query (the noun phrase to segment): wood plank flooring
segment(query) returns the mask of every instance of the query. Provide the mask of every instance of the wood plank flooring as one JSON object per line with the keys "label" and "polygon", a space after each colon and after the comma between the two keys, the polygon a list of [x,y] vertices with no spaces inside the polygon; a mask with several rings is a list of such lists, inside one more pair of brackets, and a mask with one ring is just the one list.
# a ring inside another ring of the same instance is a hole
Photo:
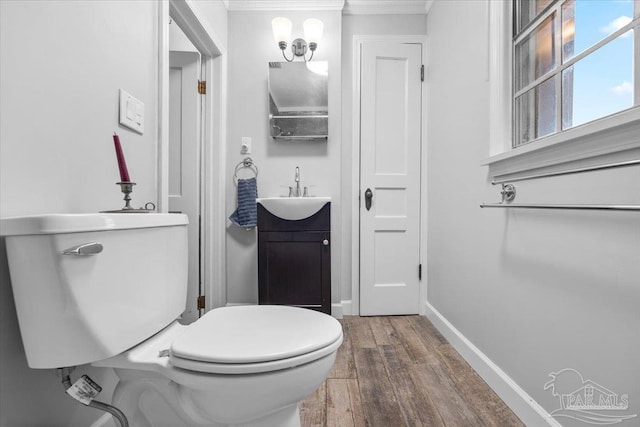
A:
{"label": "wood plank flooring", "polygon": [[300,403],[301,427],[396,427],[443,426],[525,426],[424,316],[357,317],[351,316],[343,319],[344,342],[338,352],[335,364],[325,383],[313,394]]}

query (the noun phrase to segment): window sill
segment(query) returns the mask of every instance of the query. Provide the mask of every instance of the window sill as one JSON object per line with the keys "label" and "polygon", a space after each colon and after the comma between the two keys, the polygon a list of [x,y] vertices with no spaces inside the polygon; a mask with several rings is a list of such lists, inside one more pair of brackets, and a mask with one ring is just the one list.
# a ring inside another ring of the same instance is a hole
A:
{"label": "window sill", "polygon": [[573,128],[562,133],[552,135],[514,149],[488,157],[480,164],[489,166],[489,174],[492,179],[498,176],[515,174],[536,169],[542,169],[554,171],[575,167],[578,162],[582,166],[590,166],[618,161],[630,160],[640,156],[640,108],[635,108]]}

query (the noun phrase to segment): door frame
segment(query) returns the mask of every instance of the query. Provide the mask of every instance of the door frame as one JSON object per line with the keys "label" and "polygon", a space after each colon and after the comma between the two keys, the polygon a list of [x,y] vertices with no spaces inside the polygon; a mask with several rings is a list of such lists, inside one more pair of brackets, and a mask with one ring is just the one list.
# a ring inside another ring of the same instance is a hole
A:
{"label": "door frame", "polygon": [[202,124],[203,136],[201,140],[201,184],[200,189],[201,207],[201,260],[207,260],[201,263],[202,291],[206,297],[205,312],[212,308],[225,305],[226,301],[224,236],[225,222],[224,204],[215,203],[224,199],[226,180],[226,119],[227,83],[227,58],[226,47],[195,4],[179,0],[158,1],[158,131],[158,212],[168,212],[169,206],[168,200],[169,116],[169,18],[173,19],[202,55],[203,78],[207,83],[207,94],[204,95]]}
{"label": "door frame", "polygon": [[352,130],[352,146],[351,207],[351,279],[352,284],[351,301],[351,312],[343,314],[360,315],[360,309],[360,147],[360,124],[361,112],[360,103],[361,81],[361,57],[360,53],[364,44],[370,42],[390,42],[420,44],[422,48],[422,55],[425,74],[422,90],[421,109],[422,107],[421,131],[420,216],[420,262],[422,266],[422,279],[419,285],[419,314],[426,315],[427,291],[427,186],[427,129],[426,125],[427,105],[427,78],[428,74],[427,35],[353,35],[353,41]]}
{"label": "door frame", "polygon": [[[173,185],[173,194],[169,194],[169,212],[181,212],[188,215],[190,223],[188,229],[188,284],[186,309],[182,316],[182,323],[192,323],[204,313],[189,301],[198,301],[198,297],[204,294],[202,287],[201,232],[198,219],[201,215],[200,200],[201,174],[201,152],[203,127],[201,121],[203,113],[202,97],[196,90],[197,81],[202,80],[202,53],[195,51],[169,51],[170,69],[170,132],[173,138],[169,138],[170,150],[170,163],[174,166],[179,163],[178,169],[170,169],[170,186],[178,180],[179,190]],[[174,80],[174,70],[179,70],[177,80]],[[181,177],[172,176],[176,171],[181,172]]]}

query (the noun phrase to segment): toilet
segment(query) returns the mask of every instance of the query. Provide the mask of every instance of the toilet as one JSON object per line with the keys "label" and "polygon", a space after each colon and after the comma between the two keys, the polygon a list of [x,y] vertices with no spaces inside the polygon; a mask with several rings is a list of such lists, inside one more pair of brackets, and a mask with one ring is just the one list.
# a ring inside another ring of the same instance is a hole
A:
{"label": "toilet", "polygon": [[114,369],[120,380],[114,391],[112,403],[125,413],[131,426],[153,426],[148,416],[140,408],[140,400],[147,391],[155,391],[184,423],[189,426],[300,427],[298,403],[323,383],[332,367],[343,336],[340,322],[325,314],[302,308],[283,306],[238,306],[213,309],[192,324],[184,325],[177,322],[185,307],[187,288],[187,217],[179,214],[52,214],[1,219],[0,232],[6,239],[8,261],[20,329],[29,366],[36,369],[60,368],[87,364]]}

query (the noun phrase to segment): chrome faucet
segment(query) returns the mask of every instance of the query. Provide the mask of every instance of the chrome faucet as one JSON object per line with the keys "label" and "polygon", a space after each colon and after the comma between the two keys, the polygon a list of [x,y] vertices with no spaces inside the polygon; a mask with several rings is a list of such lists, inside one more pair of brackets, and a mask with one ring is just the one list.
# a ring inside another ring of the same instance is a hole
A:
{"label": "chrome faucet", "polygon": [[301,196],[300,189],[300,171],[298,166],[296,166],[295,171],[295,180],[296,184],[295,193],[295,197],[299,197]]}
{"label": "chrome faucet", "polygon": [[304,192],[301,192],[300,183],[300,171],[299,167],[295,167],[295,187],[289,187],[289,197],[307,197],[308,195],[308,191],[306,187],[304,188]]}

